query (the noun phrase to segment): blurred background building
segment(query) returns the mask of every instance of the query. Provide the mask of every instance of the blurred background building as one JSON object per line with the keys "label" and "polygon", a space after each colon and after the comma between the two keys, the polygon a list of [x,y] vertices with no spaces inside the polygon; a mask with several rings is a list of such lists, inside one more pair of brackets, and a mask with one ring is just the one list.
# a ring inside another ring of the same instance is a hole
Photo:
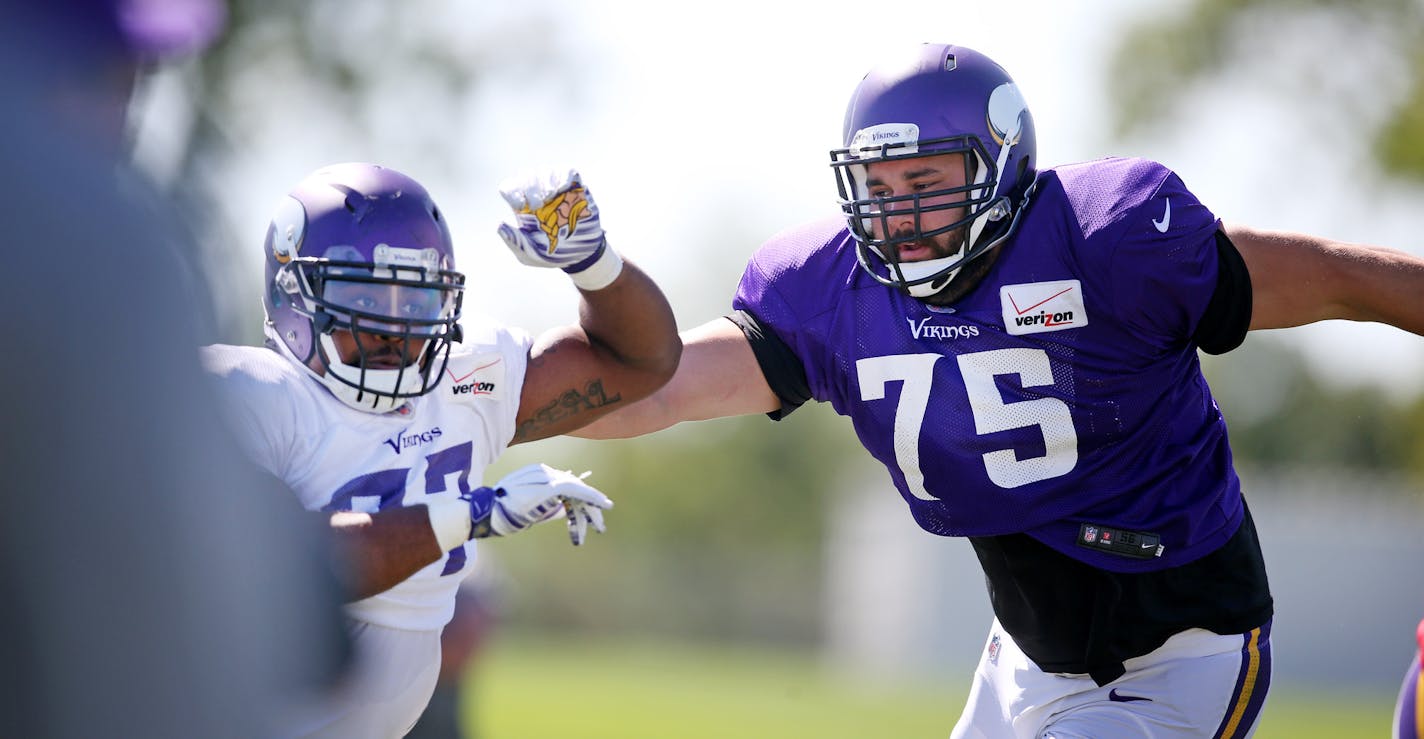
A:
{"label": "blurred background building", "polygon": [[[1424,561],[1424,508],[1418,501],[1418,486],[1378,475],[1317,470],[1242,475],[1268,563],[1277,610],[1273,628],[1274,681],[1287,689],[1389,694],[1397,689],[1409,655],[1407,642],[1391,636],[1409,636],[1424,596],[1417,564]],[[834,517],[827,552],[825,602],[827,655],[842,669],[872,670],[883,675],[921,674],[952,677],[977,663],[992,618],[977,560],[966,540],[921,536],[892,495],[869,496],[845,492]]]}

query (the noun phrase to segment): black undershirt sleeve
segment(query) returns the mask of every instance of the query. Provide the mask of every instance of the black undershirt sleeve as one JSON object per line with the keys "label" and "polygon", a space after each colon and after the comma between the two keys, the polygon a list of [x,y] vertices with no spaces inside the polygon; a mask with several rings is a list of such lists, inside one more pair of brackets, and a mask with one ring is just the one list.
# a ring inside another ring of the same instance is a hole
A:
{"label": "black undershirt sleeve", "polygon": [[753,314],[744,310],[739,310],[725,316],[738,326],[746,337],[760,366],[768,385],[781,401],[781,408],[766,414],[773,420],[780,420],[812,398],[804,368],[800,360],[788,346]]}
{"label": "black undershirt sleeve", "polygon": [[1218,257],[1218,276],[1216,288],[1193,337],[1193,341],[1203,351],[1209,354],[1222,354],[1238,347],[1244,340],[1250,324],[1252,309],[1252,287],[1249,272],[1237,249],[1224,232],[1217,230],[1216,235],[1216,246]]}

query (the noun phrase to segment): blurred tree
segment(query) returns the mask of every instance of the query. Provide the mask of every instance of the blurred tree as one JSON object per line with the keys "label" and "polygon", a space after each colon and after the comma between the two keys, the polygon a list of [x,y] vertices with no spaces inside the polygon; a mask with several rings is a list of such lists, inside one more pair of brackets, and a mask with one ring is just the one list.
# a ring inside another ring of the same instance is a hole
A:
{"label": "blurred tree", "polygon": [[[1118,133],[1125,134],[1167,122],[1203,88],[1241,81],[1244,72],[1254,76],[1253,92],[1299,110],[1322,140],[1353,141],[1364,131],[1370,140],[1369,152],[1379,170],[1393,177],[1424,181],[1424,140],[1416,134],[1424,127],[1424,5],[1414,0],[1187,0],[1178,12],[1158,13],[1123,31],[1112,64],[1112,85]],[[1243,129],[1243,136],[1259,134]]]}
{"label": "blurred tree", "polygon": [[[1405,476],[1419,492],[1424,489],[1424,395],[1401,398],[1376,385],[1336,386],[1315,376],[1298,350],[1275,339],[1253,336],[1242,347],[1223,357],[1204,357],[1203,365],[1214,395],[1228,423],[1235,458],[1240,465],[1269,470],[1275,468],[1335,469],[1389,477]],[[1398,489],[1387,485],[1370,490]]]}
{"label": "blurred tree", "polygon": [[[282,141],[292,150],[348,151],[351,159],[382,157],[457,178],[463,168],[479,166],[481,133],[498,112],[473,104],[482,90],[505,80],[517,80],[522,90],[571,106],[580,100],[579,68],[563,35],[571,30],[547,16],[552,7],[471,7],[449,0],[414,0],[395,6],[319,0],[302,4],[273,0],[231,0],[227,31],[212,48],[182,68],[164,70],[161,79],[150,78],[136,112],[161,117],[162,143],[141,151],[140,161],[187,211],[204,240],[204,255],[217,287],[234,293],[213,296],[227,322],[225,340],[260,341],[260,306],[248,285],[225,278],[238,273],[259,234],[236,233],[231,207],[251,194],[233,190],[253,165],[250,152],[271,150],[271,141]],[[162,106],[150,105],[160,84],[172,93]]]}

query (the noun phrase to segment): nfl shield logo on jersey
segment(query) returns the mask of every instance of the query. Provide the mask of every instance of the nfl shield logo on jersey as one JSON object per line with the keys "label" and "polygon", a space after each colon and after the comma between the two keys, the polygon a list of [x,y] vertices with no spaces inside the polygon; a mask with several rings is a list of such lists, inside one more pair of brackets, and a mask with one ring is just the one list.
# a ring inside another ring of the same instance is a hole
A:
{"label": "nfl shield logo on jersey", "polygon": [[996,632],[993,636],[987,649],[988,661],[996,666],[1001,648],[1001,636]]}

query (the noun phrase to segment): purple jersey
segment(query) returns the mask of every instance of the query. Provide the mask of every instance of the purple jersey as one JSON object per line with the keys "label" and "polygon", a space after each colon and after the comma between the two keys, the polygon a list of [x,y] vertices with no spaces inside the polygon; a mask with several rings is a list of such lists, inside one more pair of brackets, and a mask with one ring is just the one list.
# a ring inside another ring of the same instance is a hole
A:
{"label": "purple jersey", "polygon": [[[857,264],[854,242],[841,220],[817,223],[774,236],[751,258],[733,303],[768,326],[801,360],[812,395],[851,419],[863,446],[885,466],[921,528],[944,536],[988,536],[1022,532],[1075,559],[1118,573],[1158,570],[1190,562],[1223,545],[1242,521],[1242,501],[1224,423],[1202,375],[1192,337],[1217,285],[1216,219],[1165,166],[1139,159],[1110,159],[1044,170],[1018,229],[981,283],[951,308],[936,308],[873,281]],[[1126,557],[1086,546],[1104,530],[1151,533],[1143,541],[1157,556]]]}

